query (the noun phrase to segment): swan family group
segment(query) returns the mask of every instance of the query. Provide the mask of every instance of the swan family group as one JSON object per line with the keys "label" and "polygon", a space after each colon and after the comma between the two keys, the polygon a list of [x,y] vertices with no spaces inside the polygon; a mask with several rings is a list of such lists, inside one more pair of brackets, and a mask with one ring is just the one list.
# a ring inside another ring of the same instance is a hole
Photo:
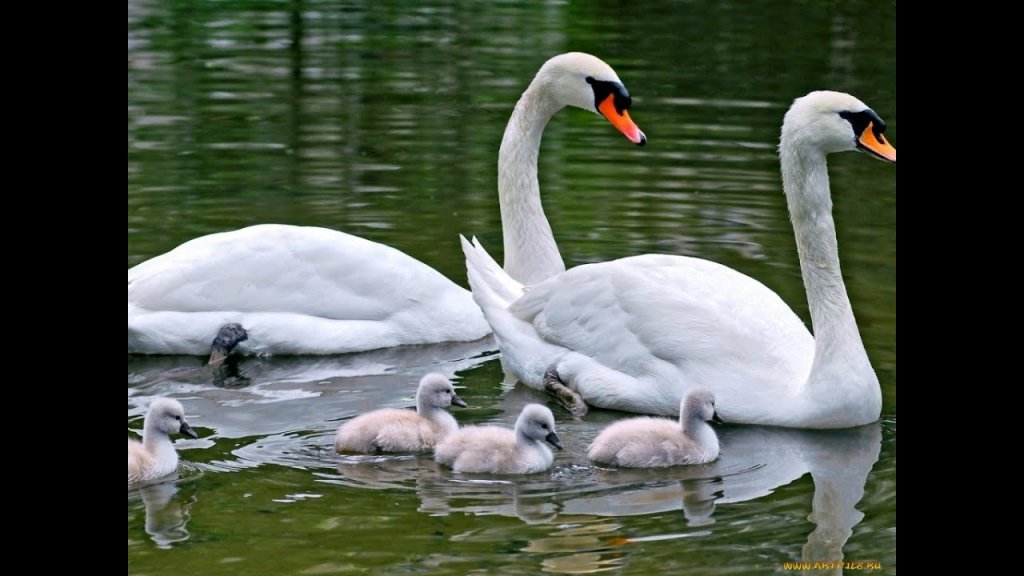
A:
{"label": "swan family group", "polygon": [[[846,428],[874,422],[881,414],[881,389],[861,339],[840,268],[826,158],[829,153],[856,150],[894,164],[897,152],[885,137],[886,124],[870,107],[849,94],[820,90],[796,99],[783,118],[779,148],[783,190],[792,222],[814,335],[778,295],[753,278],[715,262],[687,256],[648,254],[566,269],[541,203],[536,162],[545,125],[558,110],[571,105],[603,116],[631,142],[643,146],[647,138],[630,117],[631,97],[613,69],[595,56],[571,52],[547,60],[516,104],[498,151],[498,187],[505,260],[500,266],[475,238],[461,238],[471,292],[417,260],[393,248],[330,229],[267,224],[197,238],[128,270],[128,352],[148,354],[209,354],[213,364],[230,354],[337,354],[403,345],[476,340],[493,333],[507,376],[550,393],[578,418],[594,407],[679,419],[635,418],[611,424],[589,447],[592,460],[620,466],[657,466],[709,462],[718,456],[718,440],[706,420],[807,428]],[[551,410],[535,403],[524,408],[513,431],[489,426],[460,428],[446,407],[463,404],[446,378],[430,374],[420,382],[416,410],[375,411],[347,421],[337,432],[339,452],[433,451],[437,462],[462,472],[527,473],[548,469],[553,457],[547,444],[560,447]],[[129,481],[154,478],[172,471],[178,462],[168,434],[193,434],[179,402],[164,399],[153,402],[145,419],[143,443],[129,442]]]}
{"label": "swan family group", "polygon": [[[433,372],[421,378],[416,396],[416,410],[378,409],[358,416],[342,424],[336,433],[335,448],[340,453],[433,453],[437,462],[457,472],[499,474],[529,474],[545,471],[552,465],[553,455],[547,444],[562,450],[552,410],[540,404],[528,404],[522,409],[513,430],[497,426],[460,426],[446,409],[453,405],[465,407],[449,379]],[[716,434],[706,421],[717,418],[713,394],[707,389],[699,388],[690,392],[681,405],[678,424],[662,418],[636,418],[621,420],[607,427],[592,443],[588,453],[595,462],[627,467],[662,467],[685,464],[701,464],[717,459],[719,448]],[[145,418],[142,442],[128,440],[128,483],[157,479],[174,471],[179,460],[169,436],[178,433],[198,437],[185,420],[183,406],[176,400],[161,397],[152,403]]]}

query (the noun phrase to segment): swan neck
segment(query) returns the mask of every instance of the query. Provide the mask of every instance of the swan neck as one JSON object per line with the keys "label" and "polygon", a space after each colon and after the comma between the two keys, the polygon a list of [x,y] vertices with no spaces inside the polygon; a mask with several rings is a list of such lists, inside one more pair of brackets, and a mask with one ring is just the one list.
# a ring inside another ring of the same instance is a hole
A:
{"label": "swan neck", "polygon": [[147,449],[151,449],[157,447],[162,443],[169,442],[169,438],[166,434],[159,430],[157,423],[148,418],[144,421],[143,438],[142,440]]}
{"label": "swan neck", "polygon": [[147,452],[160,460],[172,458],[176,458],[176,451],[174,450],[173,443],[168,435],[159,429],[156,423],[147,421],[144,425],[142,443]]}
{"label": "swan neck", "polygon": [[681,424],[684,435],[692,440],[696,446],[707,452],[717,454],[719,450],[719,447],[717,435],[709,424],[701,418],[699,414],[692,414],[692,415],[680,417]]}
{"label": "swan neck", "polygon": [[872,383],[877,389],[877,381],[863,346],[841,271],[825,153],[810,147],[803,149],[796,142],[788,141],[784,135],[780,149],[783,183],[795,235],[802,275],[806,291],[815,341],[815,355],[807,383],[808,392],[817,387],[824,393],[836,393],[834,386],[841,383]]}
{"label": "swan neck", "polygon": [[562,106],[546,94],[543,82],[536,78],[519,100],[507,125],[499,152],[498,169],[498,186],[504,245],[505,271],[514,279],[525,284],[533,284],[564,271],[565,267],[541,203],[537,166],[537,160],[544,129],[550,119]]}
{"label": "swan neck", "polygon": [[424,394],[418,392],[416,398],[416,411],[420,416],[427,417],[435,410],[435,407],[430,404],[428,397]]}
{"label": "swan neck", "polygon": [[448,410],[439,406],[431,405],[426,396],[417,394],[417,414],[423,418],[434,423],[447,433],[458,429],[458,423]]}

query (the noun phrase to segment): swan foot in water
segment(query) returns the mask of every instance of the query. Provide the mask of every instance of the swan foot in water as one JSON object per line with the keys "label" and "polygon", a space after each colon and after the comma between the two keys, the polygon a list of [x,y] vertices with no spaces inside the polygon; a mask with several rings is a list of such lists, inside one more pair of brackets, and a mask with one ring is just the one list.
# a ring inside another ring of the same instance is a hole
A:
{"label": "swan foot in water", "polygon": [[221,326],[211,345],[212,350],[208,363],[210,367],[219,367],[233,350],[237,347],[237,345],[248,338],[248,334],[244,328],[239,324],[235,323],[231,323]]}
{"label": "swan foot in water", "polygon": [[556,364],[552,364],[545,372],[544,377],[544,386],[545,390],[554,396],[559,403],[571,413],[574,417],[579,418],[587,414],[588,408],[580,394],[574,391],[564,384],[561,380],[556,367]]}

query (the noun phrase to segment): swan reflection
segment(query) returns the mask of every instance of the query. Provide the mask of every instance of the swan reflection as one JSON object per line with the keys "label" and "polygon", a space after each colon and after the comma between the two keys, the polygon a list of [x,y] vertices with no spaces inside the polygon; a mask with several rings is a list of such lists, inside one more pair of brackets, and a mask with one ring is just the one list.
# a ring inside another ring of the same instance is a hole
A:
{"label": "swan reflection", "polygon": [[144,529],[154,543],[161,548],[169,548],[172,544],[187,540],[190,536],[187,525],[191,517],[191,509],[196,501],[197,487],[193,482],[182,483],[176,478],[172,480],[164,480],[159,483],[140,486],[129,491],[129,509],[132,509],[132,501],[138,498],[142,502],[145,516]]}
{"label": "swan reflection", "polygon": [[[843,548],[863,514],[855,508],[863,496],[866,480],[880,453],[882,431],[879,423],[848,430],[813,431],[751,426],[720,427],[721,457],[708,465],[645,470],[598,468],[586,461],[585,445],[600,430],[601,422],[559,423],[573,444],[556,461],[552,473],[510,478],[455,474],[442,469],[425,456],[344,458],[337,463],[338,474],[322,474],[322,481],[376,489],[416,489],[420,502],[419,511],[431,515],[463,514],[512,516],[532,525],[549,525],[553,529],[543,536],[530,538],[526,550],[554,553],[543,562],[545,570],[556,572],[604,571],[626,562],[629,545],[644,541],[693,538],[733,529],[732,525],[714,529],[716,509],[725,511],[730,505],[760,499],[809,474],[815,488],[807,518],[814,526],[806,538],[799,561],[835,563],[843,560]],[[689,529],[651,535],[630,534],[624,527],[629,516],[681,513]],[[475,532],[462,537],[483,537]]]}

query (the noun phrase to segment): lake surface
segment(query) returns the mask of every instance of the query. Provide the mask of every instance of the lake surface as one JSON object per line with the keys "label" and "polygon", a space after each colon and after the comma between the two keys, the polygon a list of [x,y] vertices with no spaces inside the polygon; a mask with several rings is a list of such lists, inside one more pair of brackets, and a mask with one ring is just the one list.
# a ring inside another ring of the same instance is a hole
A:
{"label": "lake surface", "polygon": [[[457,233],[476,235],[500,259],[501,238],[495,181],[498,145],[512,106],[544,60],[571,49],[594,53],[613,66],[634,97],[633,117],[650,139],[637,149],[600,118],[577,109],[560,112],[546,130],[539,165],[545,206],[567,266],[649,252],[694,255],[722,262],[765,282],[807,319],[806,304],[775,153],[782,116],[792,99],[819,88],[847,91],[867,102],[887,121],[896,147],[895,2],[520,3],[263,1],[193,2],[167,0],[128,2],[128,267],[201,235],[266,222],[327,226],[394,246],[466,285]],[[832,185],[843,269],[862,335],[883,387],[883,420],[861,429],[821,432],[733,426],[719,428],[723,455],[711,465],[655,471],[598,469],[586,460],[585,448],[603,426],[623,415],[599,410],[576,422],[538,391],[506,386],[491,342],[385,350],[352,356],[244,358],[212,373],[201,358],[128,356],[128,429],[138,434],[146,404],[158,395],[181,399],[201,439],[176,442],[183,460],[179,477],[128,491],[128,571],[133,574],[575,574],[608,571],[623,574],[759,574],[787,572],[786,562],[870,562],[852,573],[896,573],[896,167],[852,153],[830,157]],[[549,473],[512,479],[465,477],[437,468],[428,457],[338,457],[330,444],[339,423],[375,406],[411,406],[417,380],[429,370],[455,375],[470,408],[454,412],[462,423],[512,423],[523,403],[548,402],[554,409],[565,448]]]}

